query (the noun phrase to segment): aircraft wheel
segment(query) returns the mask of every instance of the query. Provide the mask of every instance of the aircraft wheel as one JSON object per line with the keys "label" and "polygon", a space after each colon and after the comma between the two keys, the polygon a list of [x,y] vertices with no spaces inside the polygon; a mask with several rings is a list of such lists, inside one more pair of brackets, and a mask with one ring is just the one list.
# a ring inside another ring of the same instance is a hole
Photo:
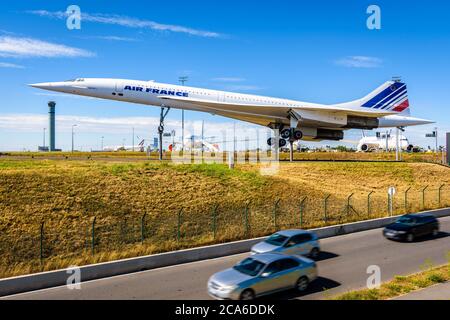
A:
{"label": "aircraft wheel", "polygon": [[362,144],[364,145],[361,145],[361,151],[366,152],[367,152],[369,148],[368,147],[366,144]]}
{"label": "aircraft wheel", "polygon": [[267,144],[270,146],[275,145],[275,138],[272,137],[267,140]]}
{"label": "aircraft wheel", "polygon": [[289,128],[285,128],[287,129],[283,129],[280,133],[280,136],[284,139],[289,139],[291,135],[291,129]]}
{"label": "aircraft wheel", "polygon": [[287,142],[286,140],[282,139],[280,139],[279,142],[279,146],[280,148],[286,146]]}
{"label": "aircraft wheel", "polygon": [[302,131],[298,130],[295,130],[293,136],[295,140],[299,140],[302,139],[303,135]]}

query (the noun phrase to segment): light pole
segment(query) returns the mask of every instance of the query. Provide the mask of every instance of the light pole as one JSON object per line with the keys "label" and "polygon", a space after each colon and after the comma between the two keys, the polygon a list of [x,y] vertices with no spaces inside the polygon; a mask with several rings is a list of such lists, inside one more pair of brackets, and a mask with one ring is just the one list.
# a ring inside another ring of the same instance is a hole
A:
{"label": "light pole", "polygon": [[71,151],[73,154],[74,150],[74,127],[78,126],[76,125],[78,124],[74,124],[73,126],[72,124],[72,132],[71,137],[72,135]]}
{"label": "light pole", "polygon": [[43,147],[45,150],[45,142],[46,144],[45,138],[46,132],[46,128],[43,128]]}
{"label": "light pole", "polygon": [[435,153],[438,154],[438,129],[439,128],[435,127]]}
{"label": "light pole", "polygon": [[[184,151],[184,109],[182,109],[182,142],[181,151]],[[185,83],[187,80],[188,82],[188,76],[180,76],[179,78],[179,82],[180,82],[183,87]]]}
{"label": "light pole", "polygon": [[134,126],[132,129],[132,151],[134,152],[135,151],[134,148]]}

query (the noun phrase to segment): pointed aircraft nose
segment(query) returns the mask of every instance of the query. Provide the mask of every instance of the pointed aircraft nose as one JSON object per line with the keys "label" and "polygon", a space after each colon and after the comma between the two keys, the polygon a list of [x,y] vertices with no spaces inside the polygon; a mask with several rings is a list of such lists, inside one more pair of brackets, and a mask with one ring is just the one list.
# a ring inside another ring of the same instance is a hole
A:
{"label": "pointed aircraft nose", "polygon": [[47,90],[52,88],[52,83],[48,82],[46,83],[41,83],[29,84],[29,86],[36,88],[43,89],[47,89]]}

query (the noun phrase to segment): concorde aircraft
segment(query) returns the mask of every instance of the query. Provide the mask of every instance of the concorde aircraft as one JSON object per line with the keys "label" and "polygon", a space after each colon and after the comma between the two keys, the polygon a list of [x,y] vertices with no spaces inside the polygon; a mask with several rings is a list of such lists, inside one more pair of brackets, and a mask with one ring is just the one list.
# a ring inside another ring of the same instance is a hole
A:
{"label": "concorde aircraft", "polygon": [[32,87],[53,91],[86,96],[170,108],[198,111],[244,121],[268,127],[275,130],[275,138],[268,138],[268,144],[282,147],[286,145],[287,141],[304,140],[310,141],[333,140],[341,140],[344,136],[344,130],[353,129],[371,129],[387,127],[402,127],[432,123],[432,121],[411,117],[410,112],[406,84],[397,79],[386,82],[364,97],[353,101],[328,105],[254,95],[159,83],[154,81],[145,81],[118,79],[94,78],[79,78],[73,80],[31,84]]}

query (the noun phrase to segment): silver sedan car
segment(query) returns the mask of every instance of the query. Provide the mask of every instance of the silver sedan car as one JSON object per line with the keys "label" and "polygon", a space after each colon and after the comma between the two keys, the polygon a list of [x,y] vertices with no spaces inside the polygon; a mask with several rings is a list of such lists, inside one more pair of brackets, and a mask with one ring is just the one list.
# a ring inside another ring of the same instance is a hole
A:
{"label": "silver sedan car", "polygon": [[300,291],[306,290],[310,282],[317,278],[317,267],[315,262],[305,257],[294,255],[288,255],[277,253],[266,253],[262,254],[253,255],[243,260],[231,268],[219,272],[210,277],[207,286],[208,294],[217,299],[250,300],[257,297],[288,289],[294,288]]}
{"label": "silver sedan car", "polygon": [[272,252],[278,252],[287,254],[306,255],[316,260],[320,252],[320,247],[318,238],[316,234],[309,231],[298,229],[292,229],[290,230],[285,230],[277,232],[267,238],[263,241],[258,243],[252,247],[251,252],[253,254]]}

